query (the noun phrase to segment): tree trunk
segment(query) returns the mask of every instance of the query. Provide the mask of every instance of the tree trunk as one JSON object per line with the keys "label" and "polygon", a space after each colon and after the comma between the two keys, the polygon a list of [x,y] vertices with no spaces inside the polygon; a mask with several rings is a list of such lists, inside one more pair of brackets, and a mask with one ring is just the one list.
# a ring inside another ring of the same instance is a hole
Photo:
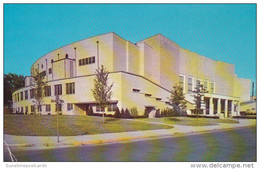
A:
{"label": "tree trunk", "polygon": [[103,124],[105,124],[105,120],[104,113],[106,112],[103,112],[103,118],[102,116],[103,120]]}

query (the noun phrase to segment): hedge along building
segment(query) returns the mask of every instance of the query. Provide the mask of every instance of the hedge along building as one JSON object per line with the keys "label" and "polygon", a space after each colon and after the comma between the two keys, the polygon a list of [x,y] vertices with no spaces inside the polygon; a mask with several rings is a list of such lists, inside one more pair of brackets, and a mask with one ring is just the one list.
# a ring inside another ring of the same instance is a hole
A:
{"label": "hedge along building", "polygon": [[[194,109],[193,91],[197,81],[205,85],[209,93],[205,93],[205,107],[204,114],[210,116],[214,115],[227,117],[230,116],[239,115],[239,102],[250,99],[250,80],[246,79],[237,78],[234,69],[234,65],[210,59],[180,47],[176,44],[162,35],[158,34],[135,44],[122,38],[114,33],[109,33],[86,39],[64,46],[45,55],[36,61],[31,68],[31,75],[33,76],[37,69],[43,75],[47,85],[45,89],[44,105],[38,108],[42,114],[55,113],[56,109],[56,104],[50,101],[55,99],[55,95],[60,95],[65,104],[59,106],[63,114],[74,115],[81,115],[85,114],[88,108],[92,107],[94,112],[100,112],[100,108],[96,103],[91,91],[94,86],[93,81],[95,77],[96,70],[100,65],[104,65],[109,72],[109,84],[114,83],[112,90],[113,94],[111,101],[105,113],[114,113],[117,106],[119,109],[136,107],[140,116],[146,111],[154,114],[157,109],[161,110],[168,107],[168,98],[174,84],[179,83],[183,88],[188,105],[187,109]],[[13,93],[13,104],[14,112],[32,113],[33,109],[33,93],[31,89],[33,84],[33,78],[29,76],[25,78],[25,87],[18,90]]]}

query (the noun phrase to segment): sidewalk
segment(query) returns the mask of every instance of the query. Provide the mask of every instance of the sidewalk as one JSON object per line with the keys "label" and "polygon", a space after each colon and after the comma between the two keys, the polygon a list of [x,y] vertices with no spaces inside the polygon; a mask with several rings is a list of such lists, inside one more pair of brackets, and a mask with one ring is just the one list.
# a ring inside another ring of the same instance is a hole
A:
{"label": "sidewalk", "polygon": [[[142,139],[146,139],[156,137],[163,137],[165,136],[176,137],[193,134],[197,134],[217,131],[220,130],[224,130],[238,128],[246,127],[256,125],[256,120],[239,119],[240,123],[234,124],[220,123],[219,125],[205,126],[194,126],[174,125],[174,128],[170,129],[147,130],[143,131],[137,131],[117,133],[111,133],[90,135],[70,136],[60,136],[60,141],[61,142],[57,143],[57,136],[16,136],[12,135],[4,134],[4,140],[8,143],[10,147],[27,147],[48,148],[54,148],[68,146],[91,145],[119,142],[122,141],[126,141]],[[156,122],[141,121],[147,123],[154,123]]]}

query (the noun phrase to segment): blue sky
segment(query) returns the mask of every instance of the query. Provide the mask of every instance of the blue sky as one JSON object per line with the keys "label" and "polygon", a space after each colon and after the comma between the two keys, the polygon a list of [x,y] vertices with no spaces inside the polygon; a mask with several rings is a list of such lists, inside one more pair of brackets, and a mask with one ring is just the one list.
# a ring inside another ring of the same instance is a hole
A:
{"label": "blue sky", "polygon": [[30,68],[34,61],[45,54],[53,50],[70,43],[93,36],[109,32],[114,32],[126,39],[134,43],[151,36],[160,33],[167,37],[182,47],[213,59],[230,63],[235,65],[235,70],[239,77],[248,78],[256,82],[256,4],[250,4],[174,4],[111,4],[58,4],[54,5],[42,4],[4,4],[4,73],[15,73],[25,75],[30,75]]}

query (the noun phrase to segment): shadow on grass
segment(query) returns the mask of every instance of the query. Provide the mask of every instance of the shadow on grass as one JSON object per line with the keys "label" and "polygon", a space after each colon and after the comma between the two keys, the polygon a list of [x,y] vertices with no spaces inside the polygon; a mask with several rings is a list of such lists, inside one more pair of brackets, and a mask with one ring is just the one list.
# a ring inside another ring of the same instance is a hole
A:
{"label": "shadow on grass", "polygon": [[118,120],[120,119],[114,118],[110,118],[105,120],[107,122],[119,121]]}
{"label": "shadow on grass", "polygon": [[179,122],[182,121],[182,120],[175,117],[168,118],[169,121]]}

